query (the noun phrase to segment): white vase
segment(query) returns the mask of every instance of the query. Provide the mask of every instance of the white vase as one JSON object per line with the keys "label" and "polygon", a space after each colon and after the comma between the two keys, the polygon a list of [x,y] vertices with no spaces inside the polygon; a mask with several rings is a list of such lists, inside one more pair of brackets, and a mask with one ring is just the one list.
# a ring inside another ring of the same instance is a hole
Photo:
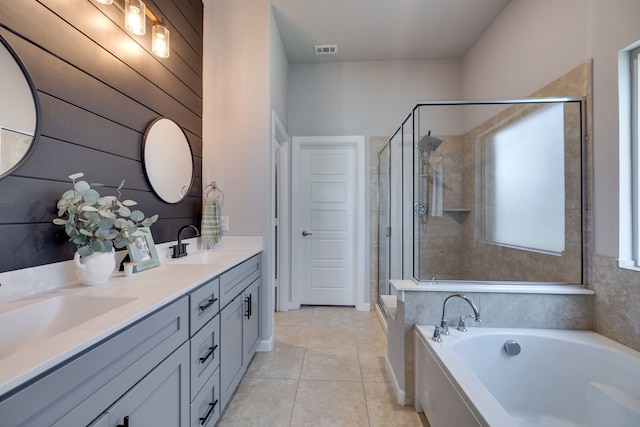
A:
{"label": "white vase", "polygon": [[86,257],[82,257],[76,252],[74,256],[74,264],[76,268],[76,276],[82,285],[90,286],[99,285],[107,282],[109,279],[115,268],[115,249],[110,252],[95,252]]}

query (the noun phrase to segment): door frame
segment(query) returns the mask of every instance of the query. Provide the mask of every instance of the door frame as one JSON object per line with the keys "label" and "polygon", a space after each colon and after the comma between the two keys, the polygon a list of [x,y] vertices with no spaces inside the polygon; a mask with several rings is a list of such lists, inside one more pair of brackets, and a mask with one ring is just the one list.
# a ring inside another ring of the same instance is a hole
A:
{"label": "door frame", "polygon": [[[368,228],[366,201],[365,146],[365,136],[293,136],[292,141],[292,159],[299,158],[300,151],[303,146],[312,147],[312,146],[346,148],[350,148],[355,151],[356,172],[355,177],[355,251],[353,258],[354,262],[353,266],[355,283],[355,299],[356,309],[360,311],[369,311],[371,305],[365,302],[366,265],[368,258],[366,247],[366,235]],[[289,265],[293,267],[295,248],[293,240],[293,231],[299,221],[294,214],[290,199],[291,212],[292,216],[290,237],[292,252]],[[290,308],[300,308],[299,291],[291,284],[291,301]],[[291,175],[291,192],[299,191],[298,184],[296,179],[297,165],[292,164]],[[294,279],[292,270],[291,279]]]}
{"label": "door frame", "polygon": [[[291,163],[290,159],[291,147],[291,140],[286,129],[280,120],[276,112],[272,110],[272,137],[271,154],[273,169],[271,175],[270,222],[270,238],[269,247],[271,272],[273,276],[270,280],[272,284],[269,289],[269,293],[274,297],[274,306],[270,307],[270,311],[288,311],[291,307],[291,224],[290,220],[291,204],[291,191],[290,180]],[[276,207],[280,207],[278,219],[275,218]],[[276,279],[276,270],[279,274]],[[277,296],[275,290],[278,289]]]}

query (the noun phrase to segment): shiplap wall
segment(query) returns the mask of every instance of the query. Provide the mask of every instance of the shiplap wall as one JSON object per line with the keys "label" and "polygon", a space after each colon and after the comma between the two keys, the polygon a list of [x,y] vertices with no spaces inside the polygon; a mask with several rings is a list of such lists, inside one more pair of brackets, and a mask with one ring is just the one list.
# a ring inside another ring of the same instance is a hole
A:
{"label": "shiplap wall", "polygon": [[[125,31],[123,11],[115,5],[106,6],[91,0],[1,0],[0,5],[0,34],[20,57],[33,81],[40,106],[39,137],[27,160],[9,176],[0,179],[0,272],[72,259],[75,249],[60,227],[51,224],[56,215],[56,203],[62,193],[70,188],[69,174],[84,171],[86,180],[104,184],[100,194],[113,194],[122,179],[126,180],[123,197],[138,201],[138,207],[148,216],[158,213],[161,219],[150,228],[156,244],[176,239],[178,229],[183,225],[200,223],[202,180],[202,36],[203,6],[201,0],[145,0],[155,15],[162,18],[171,31],[171,57],[165,60],[151,55],[151,23],[147,19],[147,35],[135,36]],[[141,145],[146,126],[159,116],[172,119],[184,129],[194,154],[195,179],[188,197],[178,204],[167,204],[157,197],[146,180],[141,157]]]}

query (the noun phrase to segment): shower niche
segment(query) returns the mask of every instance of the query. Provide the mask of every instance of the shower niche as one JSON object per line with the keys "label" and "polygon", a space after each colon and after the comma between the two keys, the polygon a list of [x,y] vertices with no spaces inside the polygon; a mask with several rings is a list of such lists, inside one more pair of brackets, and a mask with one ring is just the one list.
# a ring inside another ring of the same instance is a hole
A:
{"label": "shower niche", "polygon": [[514,100],[446,101],[419,103],[377,155],[378,297],[389,294],[389,279],[414,279],[420,282],[442,282],[447,281],[517,283],[561,283],[582,284],[585,276],[583,261],[585,210],[584,184],[585,180],[585,103],[582,97],[570,98],[533,98]]}

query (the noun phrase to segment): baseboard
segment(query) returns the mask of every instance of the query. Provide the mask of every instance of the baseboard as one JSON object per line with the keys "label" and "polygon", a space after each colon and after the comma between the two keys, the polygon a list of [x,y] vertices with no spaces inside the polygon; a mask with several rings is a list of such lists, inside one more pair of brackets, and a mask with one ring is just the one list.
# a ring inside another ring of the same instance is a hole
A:
{"label": "baseboard", "polygon": [[400,387],[388,357],[385,356],[385,366],[390,379],[391,379],[392,388],[393,388],[397,403],[402,406],[409,405],[413,403],[411,398],[411,402],[407,402],[405,390]]}
{"label": "baseboard", "polygon": [[356,305],[356,310],[361,311],[370,311],[370,304],[368,303],[364,303]]}
{"label": "baseboard", "polygon": [[273,350],[274,340],[274,336],[272,335],[269,339],[260,341],[256,349],[256,351],[261,352],[267,352]]}

